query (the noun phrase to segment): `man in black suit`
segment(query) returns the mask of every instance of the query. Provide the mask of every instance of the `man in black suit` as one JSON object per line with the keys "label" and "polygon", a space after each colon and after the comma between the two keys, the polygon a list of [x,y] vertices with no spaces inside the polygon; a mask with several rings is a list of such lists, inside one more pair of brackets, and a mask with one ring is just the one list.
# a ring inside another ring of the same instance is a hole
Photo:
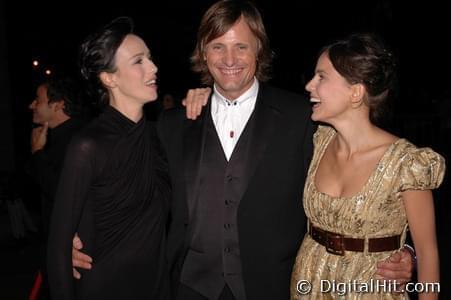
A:
{"label": "man in black suit", "polygon": [[49,223],[58,181],[64,158],[66,149],[72,137],[83,125],[83,121],[79,118],[81,113],[81,105],[80,92],[76,83],[72,80],[68,78],[60,78],[47,81],[39,85],[36,91],[36,97],[29,106],[33,113],[33,123],[39,125],[33,129],[31,136],[31,149],[32,155],[29,166],[30,170],[41,190],[43,204],[43,224],[45,236],[48,232]]}
{"label": "man in black suit", "polygon": [[310,108],[307,100],[299,96],[265,85],[271,54],[261,18],[254,6],[233,1],[223,1],[215,4],[205,14],[200,26],[197,46],[192,58],[195,70],[200,71],[204,83],[215,87],[207,107],[196,121],[186,120],[184,110],[166,112],[160,120],[160,136],[168,157],[173,189],[173,200],[171,208],[172,221],[168,235],[169,262],[177,299],[288,299],[291,269],[305,230],[305,218],[302,206],[302,190],[311,152],[313,127],[310,120]]}
{"label": "man in black suit", "polygon": [[288,299],[290,291],[290,276],[295,257],[307,228],[302,205],[302,191],[312,151],[312,137],[314,129],[310,119],[308,100],[297,95],[265,85],[272,56],[260,14],[251,3],[236,1],[219,1],[204,14],[198,33],[198,42],[192,58],[194,70],[200,72],[204,84],[213,85],[213,92],[207,106],[195,121],[186,119],[184,110],[172,110],[163,113],[159,123],[159,135],[167,155],[172,182],[173,198],[171,205],[171,221],[168,234],[168,258],[175,299]]}
{"label": "man in black suit", "polygon": [[40,299],[47,299],[51,297],[48,294],[48,287],[46,267],[46,246],[49,229],[50,218],[53,207],[56,190],[62,167],[66,149],[72,137],[83,125],[83,121],[79,118],[81,113],[81,103],[80,92],[77,84],[72,80],[68,78],[58,78],[41,83],[37,88],[36,93],[36,97],[29,106],[33,113],[33,123],[39,125],[32,130],[31,137],[31,149],[32,155],[28,164],[28,169],[38,186],[40,191],[42,225],[41,262],[41,269],[43,276],[43,283],[41,286]]}

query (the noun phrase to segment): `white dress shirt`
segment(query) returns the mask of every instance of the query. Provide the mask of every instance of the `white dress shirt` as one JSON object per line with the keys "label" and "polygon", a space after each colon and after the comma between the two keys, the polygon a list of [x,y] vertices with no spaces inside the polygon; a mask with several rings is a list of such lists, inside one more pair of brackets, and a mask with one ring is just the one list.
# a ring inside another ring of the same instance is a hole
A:
{"label": "white dress shirt", "polygon": [[212,97],[211,110],[211,115],[227,161],[229,161],[231,156],[240,136],[246,125],[255,107],[259,86],[258,80],[254,77],[254,82],[250,88],[242,95],[233,101],[227,99],[219,93],[215,84]]}

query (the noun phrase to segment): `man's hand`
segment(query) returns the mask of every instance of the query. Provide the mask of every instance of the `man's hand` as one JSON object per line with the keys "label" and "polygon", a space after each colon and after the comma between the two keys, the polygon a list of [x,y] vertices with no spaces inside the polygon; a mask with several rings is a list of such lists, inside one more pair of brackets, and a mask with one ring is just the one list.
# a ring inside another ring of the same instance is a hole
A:
{"label": "man's hand", "polygon": [[211,88],[207,87],[207,88],[190,89],[187,94],[186,98],[182,100],[182,104],[186,107],[186,115],[188,119],[194,120],[200,115],[203,106],[205,106],[208,102],[209,97],[211,92]]}
{"label": "man's hand", "polygon": [[34,153],[39,150],[42,150],[46,144],[47,140],[48,126],[48,122],[45,122],[44,125],[37,127],[32,130],[31,139],[31,152]]}
{"label": "man's hand", "polygon": [[73,239],[72,257],[73,275],[74,278],[79,279],[81,278],[81,274],[74,268],[77,267],[84,269],[91,269],[92,267],[91,262],[92,264],[92,258],[89,256],[85,254],[80,251],[83,247],[82,241],[80,239],[77,234],[76,234]]}
{"label": "man's hand", "polygon": [[406,283],[410,282],[412,277],[413,263],[413,259],[412,255],[409,251],[405,249],[401,249],[401,250],[392,254],[386,261],[382,261],[377,263],[377,268],[376,275],[378,279],[394,280],[401,285],[402,289]]}

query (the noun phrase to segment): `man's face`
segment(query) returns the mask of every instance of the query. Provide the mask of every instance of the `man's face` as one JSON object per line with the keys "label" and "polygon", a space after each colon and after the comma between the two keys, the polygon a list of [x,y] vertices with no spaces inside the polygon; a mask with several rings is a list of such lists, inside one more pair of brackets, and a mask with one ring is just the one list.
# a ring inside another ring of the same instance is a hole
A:
{"label": "man's face", "polygon": [[47,86],[41,85],[37,88],[36,97],[30,105],[29,107],[33,112],[33,122],[42,125],[46,122],[51,122],[55,115],[57,108],[57,102],[49,104],[49,100],[47,94]]}
{"label": "man's face", "polygon": [[258,46],[258,42],[245,21],[241,18],[238,22],[233,25],[225,34],[212,40],[206,45],[204,55],[209,71],[214,79],[217,89],[222,95],[230,100],[236,99],[250,88],[253,83],[254,76],[256,71],[256,66]]}

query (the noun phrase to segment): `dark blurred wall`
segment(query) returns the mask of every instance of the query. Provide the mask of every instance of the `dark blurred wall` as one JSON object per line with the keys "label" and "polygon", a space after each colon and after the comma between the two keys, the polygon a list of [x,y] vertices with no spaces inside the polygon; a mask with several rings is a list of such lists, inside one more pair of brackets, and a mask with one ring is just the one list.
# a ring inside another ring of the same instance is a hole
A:
{"label": "dark blurred wall", "polygon": [[0,172],[8,172],[14,170],[14,151],[13,136],[12,103],[10,86],[8,66],[7,44],[5,15],[5,2],[0,0]]}

